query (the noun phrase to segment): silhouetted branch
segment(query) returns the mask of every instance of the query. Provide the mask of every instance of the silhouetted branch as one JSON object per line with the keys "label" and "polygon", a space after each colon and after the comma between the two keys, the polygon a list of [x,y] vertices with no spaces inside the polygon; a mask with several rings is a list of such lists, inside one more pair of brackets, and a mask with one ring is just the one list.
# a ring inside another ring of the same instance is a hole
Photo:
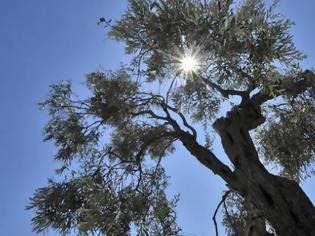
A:
{"label": "silhouetted branch", "polygon": [[224,89],[220,86],[213,82],[203,77],[201,77],[202,81],[208,85],[208,86],[217,91],[224,97],[227,98],[230,96],[239,96],[243,97],[248,96],[248,92],[246,91],[240,91],[228,89]]}
{"label": "silhouetted branch", "polygon": [[215,226],[216,236],[219,236],[217,223],[216,220],[216,215],[219,209],[223,202],[225,206],[225,200],[227,197],[231,192],[231,190],[227,190],[229,191],[226,191],[222,197],[222,198],[218,205],[217,206],[217,207],[212,218]]}

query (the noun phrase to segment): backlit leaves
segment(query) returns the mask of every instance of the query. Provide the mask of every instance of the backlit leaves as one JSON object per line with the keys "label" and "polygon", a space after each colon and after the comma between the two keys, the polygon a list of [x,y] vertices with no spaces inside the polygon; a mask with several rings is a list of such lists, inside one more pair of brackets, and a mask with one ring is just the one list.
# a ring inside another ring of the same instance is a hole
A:
{"label": "backlit leaves", "polygon": [[262,153],[267,161],[280,164],[282,170],[282,174],[287,177],[299,181],[309,175],[312,169],[309,169],[314,161],[315,155],[315,109],[314,103],[308,99],[306,100],[299,100],[293,103],[292,109],[285,108],[276,110],[277,119],[271,120],[266,129],[262,129],[259,133],[258,138],[262,149]]}
{"label": "backlit leaves", "polygon": [[164,191],[167,185],[167,178],[161,165],[162,158],[174,150],[173,143],[176,139],[171,135],[174,131],[167,122],[162,123],[157,119],[151,119],[161,106],[161,97],[149,93],[141,92],[138,85],[133,81],[125,68],[115,72],[97,72],[87,75],[87,84],[91,92],[90,98],[80,100],[72,94],[70,82],[51,86],[50,95],[41,105],[49,111],[51,118],[44,130],[45,140],[53,141],[58,148],[56,159],[61,161],[62,167],[56,171],[65,179],[59,182],[51,180],[48,186],[37,190],[31,200],[28,209],[36,209],[36,214],[33,220],[34,229],[37,233],[52,228],[65,235],[73,231],[77,232],[81,235],[87,235],[91,233],[100,233],[104,235],[127,235],[130,231],[133,224],[142,235],[176,235],[180,232],[175,222],[176,216],[174,209],[177,200],[168,200]]}
{"label": "backlit leaves", "polygon": [[[28,207],[28,209],[36,208],[36,215],[33,219],[34,229],[37,233],[52,228],[59,231],[63,236],[73,231],[81,235],[89,235],[89,233],[101,233],[101,235],[128,235],[132,223],[134,221],[141,235],[176,235],[179,231],[175,222],[175,214],[172,208],[175,206],[176,200],[171,201],[167,201],[164,191],[166,179],[162,170],[154,171],[154,181],[159,184],[146,184],[140,187],[142,191],[135,191],[132,183],[126,186],[121,185],[123,182],[117,180],[110,182],[103,178],[100,172],[96,174],[88,176],[82,176],[71,180],[58,183],[51,180],[48,186],[37,190]],[[147,170],[143,175],[152,175],[154,170]]]}

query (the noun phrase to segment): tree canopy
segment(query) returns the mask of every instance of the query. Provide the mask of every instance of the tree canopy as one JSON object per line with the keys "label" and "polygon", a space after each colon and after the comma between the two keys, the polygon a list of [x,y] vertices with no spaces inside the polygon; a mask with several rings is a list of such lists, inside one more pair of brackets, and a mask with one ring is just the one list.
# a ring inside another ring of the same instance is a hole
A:
{"label": "tree canopy", "polygon": [[[62,180],[49,180],[48,186],[38,189],[32,197],[28,209],[35,209],[34,230],[39,233],[53,227],[63,235],[75,230],[80,234],[127,235],[133,227],[141,235],[180,235],[180,229],[177,225],[175,207],[179,196],[169,199],[166,193],[169,178],[160,162],[177,148],[183,148],[175,143],[180,143],[202,164],[225,181],[229,189],[223,200],[225,217],[223,221],[229,235],[253,235],[255,229],[259,236],[268,231],[282,235],[292,220],[299,235],[311,235],[314,226],[304,224],[301,211],[308,209],[304,216],[315,222],[314,207],[297,184],[312,173],[315,145],[315,76],[312,70],[302,69],[299,63],[306,56],[295,47],[290,30],[292,22],[276,12],[277,2],[267,7],[263,0],[245,0],[240,3],[229,0],[173,0],[128,0],[128,7],[119,20],[112,23],[101,17],[100,24],[106,23],[108,37],[125,43],[125,51],[133,57],[131,63],[122,67],[117,71],[97,71],[88,74],[85,81],[90,93],[88,98],[78,98],[72,90],[71,83],[67,82],[51,86],[48,98],[39,105],[49,111],[50,119],[44,130],[45,140],[53,141],[59,150],[54,158],[62,164],[57,171]],[[210,132],[216,132],[221,139],[223,148],[231,162],[225,163],[211,151],[212,142]],[[261,163],[278,166],[280,176],[270,175]],[[306,205],[291,204],[289,190]],[[289,210],[287,223],[276,220],[280,213]],[[182,64],[188,57],[191,66],[186,70]],[[204,131],[194,128],[199,124],[203,125]],[[280,192],[275,191],[277,183]]]}

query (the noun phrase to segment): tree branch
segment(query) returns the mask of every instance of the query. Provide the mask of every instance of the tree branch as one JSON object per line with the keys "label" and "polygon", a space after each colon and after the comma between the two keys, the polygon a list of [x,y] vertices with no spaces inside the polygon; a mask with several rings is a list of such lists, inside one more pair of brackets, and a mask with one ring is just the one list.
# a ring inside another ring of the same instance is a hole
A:
{"label": "tree branch", "polygon": [[215,154],[208,149],[198,143],[195,137],[191,134],[181,129],[177,122],[171,117],[166,108],[164,109],[167,113],[167,118],[169,122],[173,127],[175,131],[174,136],[178,138],[190,153],[197,158],[198,161],[213,172],[213,173],[218,175],[222,177],[228,184],[232,185],[235,181],[234,175],[231,169],[226,165],[219,160],[215,155]]}
{"label": "tree branch", "polygon": [[296,96],[302,93],[307,89],[315,85],[315,75],[312,71],[308,70],[306,70],[303,72],[295,78],[288,78],[284,81],[281,81],[278,86],[279,86],[279,91],[281,90],[284,92],[279,93],[275,96],[272,96],[269,91],[268,88],[264,88],[259,92],[252,96],[251,100],[255,105],[259,106],[265,102],[281,95],[286,95],[292,97]]}
{"label": "tree branch", "polygon": [[[174,138],[179,139],[191,154],[196,157],[199,162],[200,162],[206,167],[211,170],[216,174],[222,177],[227,183],[232,184],[235,182],[234,176],[232,170],[226,165],[219,160],[210,150],[203,146],[198,143],[196,139],[197,133],[193,127],[189,125],[184,115],[176,109],[166,104],[165,100],[160,99],[157,103],[164,112],[166,116],[161,116],[156,114],[151,110],[145,110],[133,113],[134,116],[143,115],[149,115],[154,118],[166,121],[174,130],[172,134]],[[179,115],[185,127],[186,127],[192,131],[192,134],[182,129],[175,119],[172,118],[170,111],[171,111]]]}
{"label": "tree branch", "polygon": [[229,191],[226,191],[222,197],[222,198],[218,205],[217,206],[217,207],[212,218],[215,226],[216,236],[219,236],[217,223],[216,220],[216,215],[219,209],[223,202],[224,204],[227,197],[231,192],[231,190],[227,190]]}
{"label": "tree branch", "polygon": [[216,90],[221,93],[222,96],[226,98],[229,98],[229,96],[241,96],[242,98],[249,95],[247,91],[240,91],[228,89],[224,89],[220,86],[213,82],[201,76],[202,81],[208,85],[210,87],[215,90]]}
{"label": "tree branch", "polygon": [[177,110],[179,109],[175,109],[175,108],[168,105],[166,105],[168,109],[169,109],[179,115],[182,120],[183,123],[185,127],[186,127],[191,130],[194,137],[196,138],[197,136],[197,131],[190,125],[188,123],[184,115],[179,111]]}

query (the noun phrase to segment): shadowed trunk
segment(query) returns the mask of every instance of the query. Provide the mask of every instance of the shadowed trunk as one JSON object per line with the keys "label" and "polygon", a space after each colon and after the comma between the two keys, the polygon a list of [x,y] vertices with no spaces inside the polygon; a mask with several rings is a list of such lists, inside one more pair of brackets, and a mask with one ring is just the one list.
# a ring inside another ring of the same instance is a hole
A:
{"label": "shadowed trunk", "polygon": [[269,233],[266,229],[266,221],[263,213],[255,207],[251,201],[246,201],[246,198],[243,203],[247,213],[247,215],[245,219],[245,227],[244,232],[241,236],[262,236],[260,235],[269,236],[273,236],[275,235]]}
{"label": "shadowed trunk", "polygon": [[264,122],[264,117],[261,115],[260,108],[256,106],[249,100],[234,108],[224,117],[217,120],[213,126],[221,137],[222,144],[225,151],[235,168],[234,173],[236,180],[230,186],[242,196],[245,200],[250,203],[263,214],[260,220],[255,223],[251,228],[247,229],[247,236],[256,236],[266,236],[266,231],[260,230],[261,226],[261,219],[267,219],[275,229],[278,235],[289,236],[310,236],[315,235],[315,210],[313,205],[309,199],[296,182],[277,176],[270,174],[260,162],[254,145],[249,133],[250,130],[255,128]]}

